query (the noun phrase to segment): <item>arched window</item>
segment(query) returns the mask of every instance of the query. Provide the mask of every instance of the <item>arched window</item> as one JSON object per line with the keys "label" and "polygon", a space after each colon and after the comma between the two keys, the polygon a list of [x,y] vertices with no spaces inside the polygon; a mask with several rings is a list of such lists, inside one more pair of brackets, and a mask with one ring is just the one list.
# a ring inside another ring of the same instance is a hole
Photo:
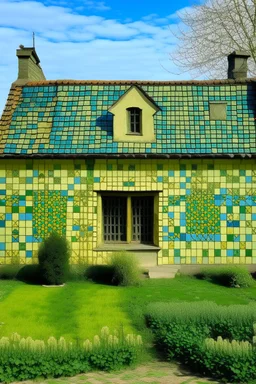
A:
{"label": "arched window", "polygon": [[142,134],[142,111],[140,108],[132,107],[127,109],[128,113],[128,124],[129,124],[128,128],[128,132],[134,134]]}

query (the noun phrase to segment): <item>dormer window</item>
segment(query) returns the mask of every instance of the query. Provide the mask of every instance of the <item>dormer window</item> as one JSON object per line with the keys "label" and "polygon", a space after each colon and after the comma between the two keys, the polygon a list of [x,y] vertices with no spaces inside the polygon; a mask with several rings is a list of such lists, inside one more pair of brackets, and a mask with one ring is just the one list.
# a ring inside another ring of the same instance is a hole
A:
{"label": "dormer window", "polygon": [[154,100],[147,95],[144,90],[135,85],[129,88],[125,93],[121,95],[119,99],[108,109],[113,115],[113,141],[118,142],[151,143],[156,141],[154,126],[154,115],[161,109],[155,104]]}
{"label": "dormer window", "polygon": [[128,116],[129,114],[128,121],[129,126],[128,129],[128,133],[133,134],[142,134],[142,110],[139,108],[134,107],[130,108],[127,108]]}

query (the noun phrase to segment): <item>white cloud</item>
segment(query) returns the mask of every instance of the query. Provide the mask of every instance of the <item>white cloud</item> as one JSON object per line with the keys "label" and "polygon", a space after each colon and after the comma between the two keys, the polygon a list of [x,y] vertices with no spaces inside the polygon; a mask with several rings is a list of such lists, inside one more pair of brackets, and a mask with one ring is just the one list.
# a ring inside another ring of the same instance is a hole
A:
{"label": "white cloud", "polygon": [[[87,16],[72,9],[71,4],[67,5],[63,2],[61,6],[51,4],[46,5],[39,1],[9,0],[0,0],[1,11],[0,16],[0,52],[2,52],[0,63],[0,115],[4,105],[11,83],[16,79],[18,63],[15,53],[19,45],[32,46],[32,31],[36,32],[36,50],[41,60],[41,64],[47,79],[117,79],[166,80],[174,78],[172,64],[169,59],[169,54],[172,49],[175,40],[169,29],[169,22],[161,21],[162,25],[158,25],[158,15],[153,15],[137,21],[120,21],[105,17],[95,16]],[[105,5],[100,1],[93,1],[93,5]],[[87,5],[91,2],[87,1]]]}

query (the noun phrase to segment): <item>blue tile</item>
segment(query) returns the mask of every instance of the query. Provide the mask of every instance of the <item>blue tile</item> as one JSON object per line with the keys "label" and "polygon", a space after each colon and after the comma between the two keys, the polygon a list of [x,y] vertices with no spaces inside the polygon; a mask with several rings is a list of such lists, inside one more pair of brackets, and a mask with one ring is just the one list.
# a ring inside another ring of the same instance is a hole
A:
{"label": "blue tile", "polygon": [[26,258],[32,258],[32,251],[27,250],[26,253]]}

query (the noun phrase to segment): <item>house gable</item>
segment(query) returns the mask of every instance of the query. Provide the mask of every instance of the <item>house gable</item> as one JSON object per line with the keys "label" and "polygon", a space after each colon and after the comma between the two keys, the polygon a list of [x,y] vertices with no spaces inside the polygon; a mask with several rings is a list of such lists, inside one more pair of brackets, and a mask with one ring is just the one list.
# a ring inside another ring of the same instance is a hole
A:
{"label": "house gable", "polygon": [[[147,143],[154,142],[156,139],[154,129],[154,114],[158,112],[159,108],[140,88],[136,86],[132,86],[127,92],[120,97],[118,101],[113,104],[108,110],[114,115],[113,120],[113,141],[130,142],[142,142]],[[129,131],[129,108],[138,108],[141,112],[141,130],[140,134],[135,135]]]}

